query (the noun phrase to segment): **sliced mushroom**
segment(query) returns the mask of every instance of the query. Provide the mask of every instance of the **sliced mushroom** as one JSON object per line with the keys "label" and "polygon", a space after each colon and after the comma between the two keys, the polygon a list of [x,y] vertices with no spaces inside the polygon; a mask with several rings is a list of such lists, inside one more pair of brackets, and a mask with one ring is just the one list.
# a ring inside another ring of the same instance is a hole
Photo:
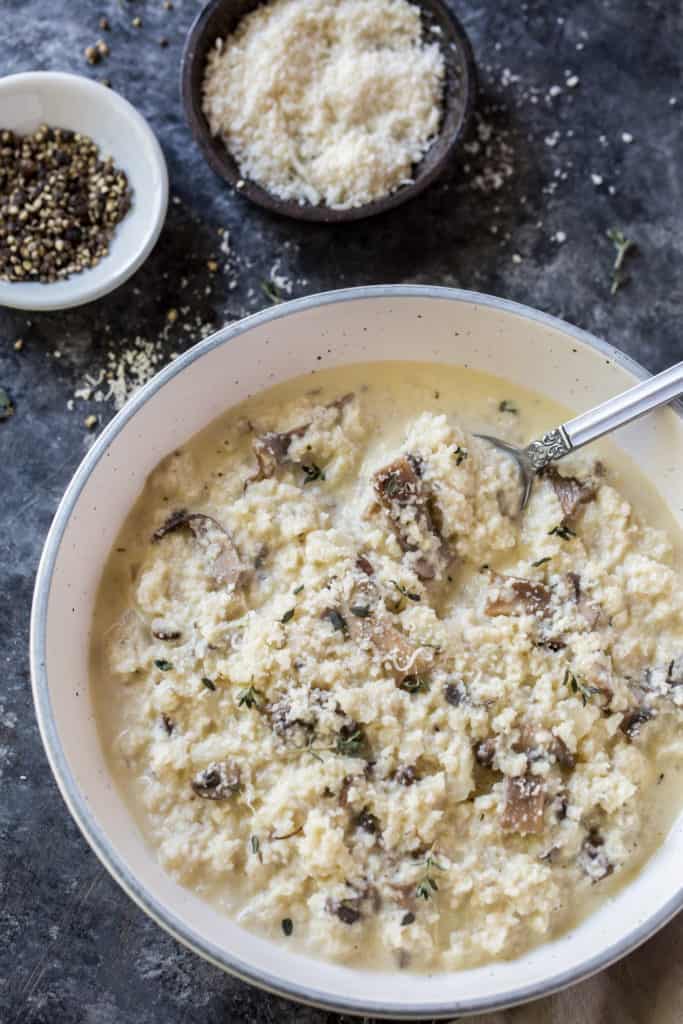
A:
{"label": "sliced mushroom", "polygon": [[545,801],[545,792],[544,787],[540,779],[533,775],[528,774],[524,776],[508,777],[505,784],[505,802],[501,819],[501,826],[505,831],[523,834],[537,834],[542,832]]}
{"label": "sliced mushroom", "polygon": [[241,785],[241,768],[233,762],[212,762],[204,769],[196,774],[190,783],[195,794],[205,799],[220,801],[233,797],[239,790]]}
{"label": "sliced mushroom", "polygon": [[474,754],[475,760],[481,767],[492,768],[496,753],[496,741],[492,738],[488,738],[475,744],[474,749]]}
{"label": "sliced mushroom", "polygon": [[420,535],[436,538],[439,543],[435,556],[419,555],[413,563],[416,574],[423,580],[433,579],[447,559],[447,554],[442,541],[434,500],[422,483],[422,461],[415,455],[402,456],[376,472],[374,476],[374,488],[379,502],[387,514],[393,531],[403,552],[416,552],[420,549],[410,535],[414,527]]}
{"label": "sliced mushroom", "polygon": [[358,921],[362,916],[359,906],[360,900],[356,899],[350,900],[338,900],[328,899],[326,905],[326,910],[331,914],[335,915],[345,924],[352,925]]}
{"label": "sliced mushroom", "polygon": [[405,787],[413,785],[417,780],[417,771],[415,766],[411,765],[401,766],[396,772],[394,778],[397,783]]}
{"label": "sliced mushroom", "polygon": [[490,616],[504,615],[509,616],[520,616],[526,614],[531,614],[542,617],[547,614],[552,592],[549,587],[543,583],[522,578],[491,573],[490,582],[490,588],[485,607],[485,613]]}
{"label": "sliced mushroom", "polygon": [[[375,582],[364,576],[355,582],[350,597],[339,613],[343,626],[353,641],[371,646],[389,666],[397,677],[401,679],[410,674],[419,675],[434,666],[435,649],[413,643],[394,625],[384,611],[379,599],[379,591]],[[329,619],[328,610],[323,615]]]}
{"label": "sliced mushroom", "polygon": [[604,847],[604,840],[597,829],[591,829],[583,844],[577,859],[578,867],[594,882],[601,880],[611,874],[614,868],[609,860]]}
{"label": "sliced mushroom", "polygon": [[446,702],[452,706],[457,707],[464,703],[468,700],[468,692],[465,684],[461,681],[447,683],[444,689],[444,695]]}
{"label": "sliced mushroom", "polygon": [[585,504],[594,499],[596,494],[596,489],[591,481],[582,481],[572,476],[563,476],[555,467],[549,466],[543,472],[544,476],[552,485],[561,507],[565,519],[570,519],[574,516],[580,505]]}
{"label": "sliced mushroom", "polygon": [[363,555],[357,555],[355,566],[368,576],[372,576],[374,573],[373,567],[369,560]]}
{"label": "sliced mushroom", "polygon": [[153,542],[157,542],[169,533],[182,528],[189,528],[203,551],[208,557],[211,576],[221,585],[236,587],[245,581],[248,573],[230,536],[223,526],[212,517],[202,513],[190,513],[186,510],[177,510],[171,514],[165,522],[152,535]]}
{"label": "sliced mushroom", "polygon": [[574,770],[576,763],[576,758],[565,742],[558,736],[554,736],[550,746],[550,752],[555,758],[560,767],[566,770]]}
{"label": "sliced mushroom", "polygon": [[620,729],[625,736],[630,740],[637,738],[640,734],[643,725],[652,719],[655,716],[653,710],[645,706],[641,706],[630,711],[625,714],[620,725]]}
{"label": "sliced mushroom", "polygon": [[[245,486],[250,483],[269,478],[273,476],[278,467],[292,461],[289,456],[289,451],[292,441],[303,436],[309,429],[312,423],[308,422],[284,432],[268,432],[255,438],[252,447],[258,463],[256,472],[245,482]],[[352,393],[343,396],[326,405],[325,409],[336,409],[340,412],[354,397]]]}

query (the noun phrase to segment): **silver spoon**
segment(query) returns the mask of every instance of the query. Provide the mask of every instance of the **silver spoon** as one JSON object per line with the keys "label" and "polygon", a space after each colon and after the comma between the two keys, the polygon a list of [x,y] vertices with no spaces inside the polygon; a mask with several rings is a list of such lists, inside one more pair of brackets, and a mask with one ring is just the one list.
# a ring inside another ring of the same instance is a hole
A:
{"label": "silver spoon", "polygon": [[482,434],[476,435],[511,456],[519,468],[523,490],[520,511],[526,507],[530,496],[535,476],[549,463],[561,459],[573,451],[620,427],[683,394],[683,361],[671,367],[549,431],[523,448],[516,446],[494,436]]}

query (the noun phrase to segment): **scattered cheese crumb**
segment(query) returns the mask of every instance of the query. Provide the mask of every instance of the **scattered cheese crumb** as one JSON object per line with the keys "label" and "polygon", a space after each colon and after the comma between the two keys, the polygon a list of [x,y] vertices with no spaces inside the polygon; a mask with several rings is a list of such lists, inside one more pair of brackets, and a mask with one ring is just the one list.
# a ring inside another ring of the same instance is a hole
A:
{"label": "scattered cheese crumb", "polygon": [[570,75],[566,80],[567,87],[572,89],[576,88],[579,84],[580,80],[578,76],[574,75]]}
{"label": "scattered cheese crumb", "polygon": [[591,173],[591,180],[593,184],[597,187],[603,184],[603,177],[596,173]]}
{"label": "scattered cheese crumb", "polygon": [[622,140],[625,144],[631,144],[633,141],[633,135],[628,132],[622,132],[621,136]]}
{"label": "scattered cheese crumb", "polygon": [[520,254],[516,253],[512,253],[512,262],[515,264],[519,264],[522,262],[522,258]]}
{"label": "scattered cheese crumb", "polygon": [[228,40],[218,40],[207,61],[203,107],[213,135],[221,136],[238,162],[241,172],[281,198],[343,209],[362,205],[393,191],[411,179],[413,165],[421,159],[438,131],[441,113],[445,61],[437,42],[423,42],[419,8],[403,0],[272,0],[244,17]]}
{"label": "scattered cheese crumb", "polygon": [[559,230],[552,236],[552,240],[559,244],[563,244],[566,240],[567,237],[564,231]]}

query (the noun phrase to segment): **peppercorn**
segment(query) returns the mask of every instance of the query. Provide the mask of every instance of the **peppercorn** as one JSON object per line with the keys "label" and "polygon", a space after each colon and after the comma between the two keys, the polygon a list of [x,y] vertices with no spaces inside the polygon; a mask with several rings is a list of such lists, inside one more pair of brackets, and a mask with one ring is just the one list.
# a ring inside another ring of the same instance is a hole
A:
{"label": "peppercorn", "polygon": [[20,136],[6,130],[0,132],[0,278],[9,281],[31,281],[52,282],[96,265],[107,254],[115,228],[130,208],[131,194],[126,174],[114,166],[111,158],[103,159],[96,144],[88,136],[68,130],[41,125],[32,135]]}

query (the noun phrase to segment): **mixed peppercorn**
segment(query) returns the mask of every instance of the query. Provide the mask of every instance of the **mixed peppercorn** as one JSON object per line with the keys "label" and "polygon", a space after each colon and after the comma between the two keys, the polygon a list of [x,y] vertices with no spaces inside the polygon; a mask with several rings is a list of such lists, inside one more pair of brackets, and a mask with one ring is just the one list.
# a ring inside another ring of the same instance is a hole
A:
{"label": "mixed peppercorn", "polygon": [[131,206],[131,192],[126,174],[115,166],[111,158],[103,159],[95,142],[87,136],[64,129],[43,125],[32,134],[21,136],[7,130],[0,130],[0,279],[15,282],[53,282],[94,266],[107,254],[114,231]]}

